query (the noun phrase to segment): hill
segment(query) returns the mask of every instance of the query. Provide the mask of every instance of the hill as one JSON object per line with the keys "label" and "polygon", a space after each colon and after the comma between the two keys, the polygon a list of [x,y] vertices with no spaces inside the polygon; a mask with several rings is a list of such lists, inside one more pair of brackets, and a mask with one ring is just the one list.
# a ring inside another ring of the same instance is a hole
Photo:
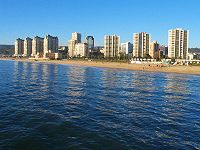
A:
{"label": "hill", "polygon": [[14,54],[14,45],[0,45],[0,55],[4,55],[9,56]]}

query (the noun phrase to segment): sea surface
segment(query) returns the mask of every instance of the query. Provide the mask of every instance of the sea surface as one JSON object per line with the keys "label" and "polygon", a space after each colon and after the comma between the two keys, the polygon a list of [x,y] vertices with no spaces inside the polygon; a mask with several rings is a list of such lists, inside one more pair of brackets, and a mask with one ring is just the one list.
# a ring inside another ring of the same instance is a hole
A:
{"label": "sea surface", "polygon": [[200,76],[169,73],[158,73],[138,71],[133,71],[69,65],[63,65],[10,61],[0,61],[0,150],[14,149],[23,150],[49,150],[54,149],[63,150],[90,150],[122,150],[126,149],[141,150],[196,150],[200,149]]}

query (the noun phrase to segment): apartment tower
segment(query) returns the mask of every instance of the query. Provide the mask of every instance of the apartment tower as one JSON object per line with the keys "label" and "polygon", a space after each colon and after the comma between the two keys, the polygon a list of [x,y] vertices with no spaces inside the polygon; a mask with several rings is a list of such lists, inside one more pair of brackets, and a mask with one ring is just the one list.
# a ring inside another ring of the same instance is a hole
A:
{"label": "apartment tower", "polygon": [[37,55],[41,57],[42,57],[42,56],[44,53],[44,38],[42,38],[37,36],[33,38],[32,43],[32,52],[31,56],[34,57]]}
{"label": "apartment tower", "polygon": [[26,57],[30,57],[32,53],[32,39],[28,37],[24,40],[24,51],[23,56]]}
{"label": "apartment tower", "polygon": [[115,35],[110,35],[112,36],[108,35],[105,35],[104,40],[104,45],[105,57],[108,58],[114,58],[119,56],[120,48],[120,37]]}
{"label": "apartment tower", "polygon": [[19,37],[17,40],[16,38],[15,45],[15,52],[14,56],[22,56],[24,52],[24,40],[20,39]]}
{"label": "apartment tower", "polygon": [[55,37],[48,35],[46,37],[45,35],[44,42],[44,58],[50,57],[49,56],[49,54],[53,53],[57,53],[58,49],[58,37]]}
{"label": "apartment tower", "polygon": [[150,54],[151,58],[155,59],[159,59],[159,49],[160,47],[157,41],[153,41],[152,43],[151,41],[150,47],[150,51],[149,56]]}
{"label": "apartment tower", "polygon": [[188,30],[184,30],[180,28],[176,28],[178,29],[173,29],[168,31],[168,57],[178,59],[187,59],[188,51],[189,32]]}
{"label": "apartment tower", "polygon": [[74,57],[75,55],[75,46],[76,44],[81,43],[81,34],[76,32],[75,32],[73,33],[72,34],[72,39],[68,41],[68,53],[69,57]]}
{"label": "apartment tower", "polygon": [[150,34],[147,34],[146,32],[143,32],[139,33],[134,33],[133,38],[133,57],[141,57],[143,58],[148,56],[149,55],[150,45]]}

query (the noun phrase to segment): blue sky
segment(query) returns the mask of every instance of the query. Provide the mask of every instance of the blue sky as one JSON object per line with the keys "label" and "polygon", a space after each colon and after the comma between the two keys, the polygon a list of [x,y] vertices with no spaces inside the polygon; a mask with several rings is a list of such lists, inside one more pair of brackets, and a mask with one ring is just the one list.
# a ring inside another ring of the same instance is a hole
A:
{"label": "blue sky", "polygon": [[60,45],[66,45],[68,40],[71,38],[71,33],[76,31],[82,33],[82,40],[87,35],[94,35],[96,45],[103,45],[103,39],[105,34],[116,34],[121,36],[121,42],[130,41],[132,42],[133,33],[138,32],[145,31],[151,34],[151,40],[157,40],[159,43],[167,45],[168,29],[179,27],[190,30],[190,47],[200,47],[200,1],[198,0],[0,0],[0,44],[13,44],[16,38],[20,37],[24,38],[28,36],[32,37],[37,35],[42,37],[47,34],[58,36],[60,41]]}

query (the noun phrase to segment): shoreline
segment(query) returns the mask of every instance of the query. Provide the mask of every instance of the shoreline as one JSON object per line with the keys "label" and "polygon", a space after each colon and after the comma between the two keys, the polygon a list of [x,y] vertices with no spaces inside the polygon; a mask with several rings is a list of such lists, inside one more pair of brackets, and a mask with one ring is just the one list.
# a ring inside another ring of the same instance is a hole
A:
{"label": "shoreline", "polygon": [[107,68],[116,69],[120,69],[138,71],[152,72],[169,73],[187,74],[190,75],[200,75],[200,66],[163,66],[152,64],[146,63],[148,64],[131,64],[123,62],[112,62],[98,61],[92,60],[94,61],[80,60],[39,60],[35,61],[34,59],[24,59],[6,58],[0,58],[0,60],[10,60],[22,62],[30,62],[35,63],[40,62],[38,63],[54,64],[73,65],[91,67]]}

